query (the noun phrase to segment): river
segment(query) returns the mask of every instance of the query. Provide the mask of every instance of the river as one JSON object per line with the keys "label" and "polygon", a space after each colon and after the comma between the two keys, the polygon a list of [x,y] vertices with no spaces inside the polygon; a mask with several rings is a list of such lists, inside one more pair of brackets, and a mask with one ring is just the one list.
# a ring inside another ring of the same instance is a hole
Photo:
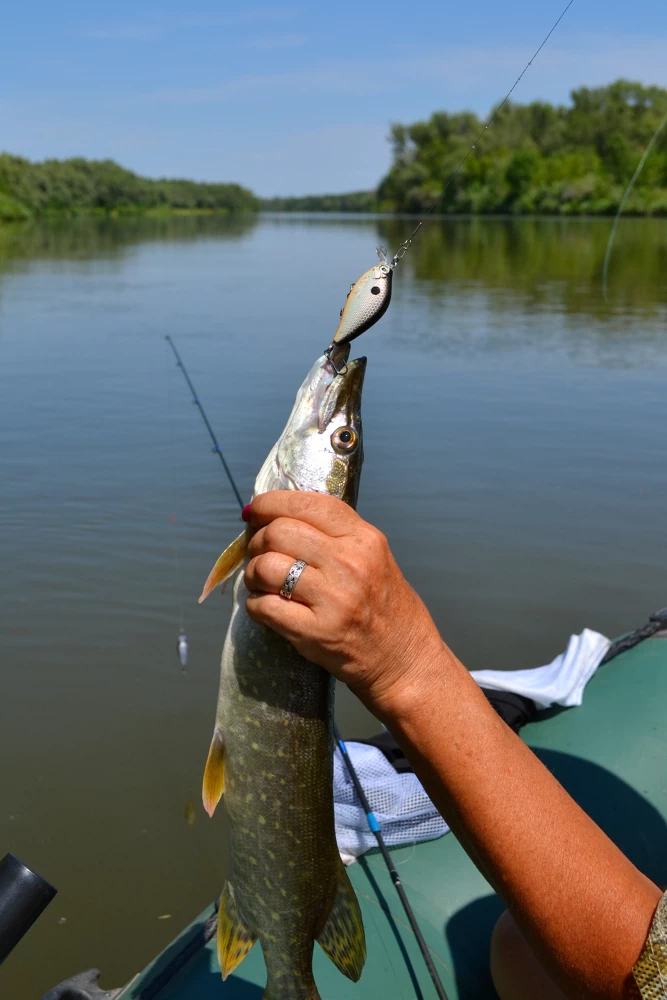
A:
{"label": "river", "polygon": [[[199,390],[242,493],[248,496],[257,468],[282,427],[304,372],[330,340],[349,285],[374,262],[376,243],[396,246],[412,228],[409,221],[354,217],[264,217],[253,219],[206,218],[75,220],[0,229],[0,612],[3,622],[0,717],[0,856],[10,849],[59,887],[58,896],[0,971],[2,996],[33,1000],[68,975],[96,965],[106,989],[123,983],[221,891],[226,863],[224,816],[209,821],[199,803],[200,778],[212,728],[220,653],[229,611],[229,597],[195,601],[213,560],[240,528],[238,508],[163,336],[172,335]],[[431,221],[395,273],[393,302],[385,318],[352,347],[369,357],[364,399],[365,463],[359,510],[386,533],[406,576],[424,598],[447,641],[470,668],[532,666],[550,661],[585,625],[612,636],[638,625],[667,601],[664,529],[667,504],[667,220],[623,220],[613,250],[607,303],[602,299],[601,271],[611,220],[498,219]],[[345,690],[338,699],[338,718],[346,735],[369,734],[376,724]],[[175,652],[182,607],[191,650],[187,673],[182,672]]]}

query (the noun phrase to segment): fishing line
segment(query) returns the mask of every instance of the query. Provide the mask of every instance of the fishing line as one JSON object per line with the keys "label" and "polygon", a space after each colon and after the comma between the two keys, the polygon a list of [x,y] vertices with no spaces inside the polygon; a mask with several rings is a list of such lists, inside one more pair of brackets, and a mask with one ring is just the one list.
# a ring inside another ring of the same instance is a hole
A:
{"label": "fishing line", "polygon": [[179,632],[178,649],[182,667],[184,670],[187,662],[187,648],[183,651],[184,655],[181,655],[182,636],[187,647],[187,641],[185,637],[185,621],[183,595],[181,566],[176,535],[176,489],[174,473],[174,458],[176,451],[173,412],[172,372],[170,367],[167,363],[167,387],[169,439],[171,452],[170,471],[170,513],[169,520],[172,555],[176,579],[179,609]]}
{"label": "fishing line", "polygon": [[[177,584],[180,628],[176,645],[183,677],[188,675],[187,665],[189,656],[189,646],[186,630],[186,619],[184,611],[182,568],[178,540],[177,515],[177,491],[174,471],[176,452],[176,436],[174,412],[172,367],[169,363],[169,356],[165,354],[165,362],[167,370],[167,389],[169,440],[171,451],[170,474],[170,504],[169,527],[171,538],[172,557]],[[187,788],[188,797],[183,808],[183,817],[188,826],[193,826],[196,821],[197,815],[195,804],[195,797],[192,793],[192,788]],[[172,771],[175,776],[173,783],[175,788],[182,785],[181,772],[176,772],[172,764]],[[170,343],[188,382],[196,395],[174,345]],[[207,842],[207,854],[212,858],[211,849]],[[164,339],[170,340],[168,336]]]}
{"label": "fishing line", "polygon": [[[171,337],[166,334],[165,339],[169,344],[176,358],[177,365],[181,370],[187,383],[214,445],[213,451],[219,456],[222,465],[239,505],[243,508],[243,502],[240,494],[203,406],[196,390]],[[172,534],[172,548],[176,566],[179,597],[181,625],[177,645],[177,650],[182,669],[185,673],[188,656],[188,642],[184,624],[180,563],[174,537]],[[174,438],[171,406],[170,408],[170,423],[172,452],[174,448]],[[173,476],[173,462],[171,466],[172,488],[172,500],[175,495],[175,488]],[[176,516],[175,508],[170,518],[171,527],[175,530],[175,520]]]}
{"label": "fishing line", "polygon": [[[430,975],[439,1000],[449,1000],[434,964],[427,945],[424,939],[400,878],[397,873],[385,844],[380,823],[371,809],[356,770],[349,756],[346,744],[335,726],[335,736],[346,766],[355,787],[365,813],[369,826],[375,837],[380,851],[387,867],[391,880],[395,887]],[[241,496],[194,387],[171,337],[165,336],[177,360],[178,366],[182,371],[206,425],[222,464],[241,509],[245,506]]]}
{"label": "fishing line", "polygon": [[630,181],[626,188],[614,220],[607,245],[603,267],[602,285],[603,299],[607,303],[608,275],[611,252],[616,233],[625,205],[644,166],[662,130],[667,124],[667,115],[659,125],[648,144]]}
{"label": "fishing line", "polygon": [[481,130],[479,134],[447,181],[442,191],[431,205],[410,236],[400,244],[398,250],[391,259],[390,266],[394,268],[406,253],[417,234],[444,196],[451,183],[460,171],[486,132],[496,119],[525,74],[544,47],[574,2],[574,0],[569,1],[533,55],[529,60],[501,102],[495,109]]}

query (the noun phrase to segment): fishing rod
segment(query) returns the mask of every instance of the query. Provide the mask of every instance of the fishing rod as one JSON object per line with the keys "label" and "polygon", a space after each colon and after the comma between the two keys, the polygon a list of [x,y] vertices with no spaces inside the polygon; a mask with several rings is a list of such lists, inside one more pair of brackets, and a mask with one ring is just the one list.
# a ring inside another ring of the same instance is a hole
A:
{"label": "fishing rod", "polygon": [[58,891],[41,876],[29,868],[12,853],[7,853],[0,861],[0,966],[55,896]]}
{"label": "fishing rod", "polygon": [[663,129],[667,124],[667,115],[658,126],[646,147],[635,171],[625,190],[612,225],[607,245],[603,264],[602,283],[602,292],[604,301],[607,302],[608,276],[612,248],[617,230],[624,208],[637,180],[640,175],[649,156]]}
{"label": "fishing rod", "polygon": [[370,805],[356,770],[350,758],[347,746],[343,739],[337,726],[333,726],[337,743],[363,809],[370,829],[374,835],[379,849],[385,862],[390,878],[396,889],[416,940],[420,949],[437,994],[440,1000],[448,1000],[446,992],[431,957],[430,952],[415,917],[401,880],[392,862],[391,857],[385,843],[380,824]]}
{"label": "fishing rod", "polygon": [[222,465],[239,505],[243,508],[244,504],[233,477],[225,459],[212,427],[196,390],[184,365],[179,353],[171,337],[166,334],[165,339],[169,344],[176,358],[177,365],[181,370],[193,396],[193,401],[197,406],[208,431],[214,446],[214,451],[219,457]]}
{"label": "fishing rod", "polygon": [[[365,813],[368,824],[376,839],[380,851],[387,867],[390,878],[396,889],[434,985],[439,1000],[448,1000],[446,992],[434,965],[427,945],[424,939],[400,878],[391,861],[390,855],[383,838],[381,826],[371,808],[355,767],[351,760],[345,743],[337,727],[335,727],[335,737],[342,754],[345,764]],[[240,507],[244,507],[242,499],[196,391],[171,337],[167,335],[165,338],[169,343],[176,357],[178,366],[183,373],[211,437]]]}

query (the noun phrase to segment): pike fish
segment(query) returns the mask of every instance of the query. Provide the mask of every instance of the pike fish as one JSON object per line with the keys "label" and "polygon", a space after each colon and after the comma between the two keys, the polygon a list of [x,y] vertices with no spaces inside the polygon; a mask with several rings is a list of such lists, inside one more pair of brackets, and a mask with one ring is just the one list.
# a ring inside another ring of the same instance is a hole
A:
{"label": "pike fish", "polygon": [[[311,967],[315,940],[343,974],[357,982],[365,962],[365,938],[359,905],[336,848],[333,803],[333,681],[327,672],[302,658],[284,638],[251,620],[246,611],[247,590],[240,572],[233,590],[233,613],[223,649],[217,716],[203,782],[203,803],[210,816],[223,795],[231,822],[231,871],[223,890],[218,913],[217,948],[223,980],[236,968],[259,938],[268,972],[264,1000],[320,1000]],[[253,495],[276,489],[307,490],[330,494],[355,507],[363,455],[360,407],[366,358],[346,363],[350,348],[346,344],[334,348],[333,361],[326,354],[315,363],[298,392],[291,416],[257,476]],[[243,565],[249,534],[244,531],[222,554],[207,580],[201,600]]]}

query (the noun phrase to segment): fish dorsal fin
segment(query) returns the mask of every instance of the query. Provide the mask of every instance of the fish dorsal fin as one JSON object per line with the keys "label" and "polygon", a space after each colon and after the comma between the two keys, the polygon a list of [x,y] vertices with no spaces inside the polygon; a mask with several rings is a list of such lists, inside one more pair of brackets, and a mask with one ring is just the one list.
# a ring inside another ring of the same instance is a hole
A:
{"label": "fish dorsal fin", "polygon": [[339,862],[337,895],[327,921],[317,940],[325,953],[342,973],[354,982],[359,981],[366,957],[366,947],[363,923],[358,900],[342,862]]}
{"label": "fish dorsal fin", "polygon": [[242,533],[225,549],[216,562],[208,576],[201,595],[198,603],[202,603],[215,587],[227,581],[241,566],[245,558],[249,537],[248,531],[244,529]]}
{"label": "fish dorsal fin", "polygon": [[204,772],[202,792],[203,807],[211,818],[224,791],[224,746],[220,732],[216,726],[214,731]]}
{"label": "fish dorsal fin", "polygon": [[257,936],[247,925],[239,913],[234,898],[234,893],[231,884],[226,882],[219,902],[217,929],[217,953],[223,981],[241,963],[255,943]]}

